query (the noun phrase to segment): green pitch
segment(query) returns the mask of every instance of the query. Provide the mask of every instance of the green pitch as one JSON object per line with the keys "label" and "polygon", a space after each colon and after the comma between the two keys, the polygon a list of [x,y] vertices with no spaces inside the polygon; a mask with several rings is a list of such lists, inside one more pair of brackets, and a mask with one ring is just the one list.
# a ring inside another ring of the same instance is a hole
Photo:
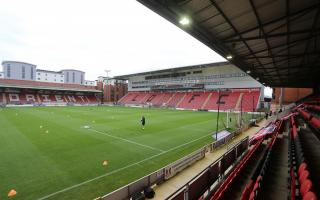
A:
{"label": "green pitch", "polygon": [[[7,199],[8,192],[12,189],[17,190],[17,195],[9,199],[92,199],[110,192],[158,169],[184,156],[213,141],[210,133],[215,131],[217,113],[168,110],[164,109],[150,109],[115,107],[34,107],[32,108],[10,108],[0,109],[0,199]],[[141,130],[140,119],[143,114],[146,118],[146,130]],[[220,117],[225,118],[225,114],[221,113]],[[103,165],[103,161],[107,161],[107,166]],[[83,128],[87,125],[91,128]]]}

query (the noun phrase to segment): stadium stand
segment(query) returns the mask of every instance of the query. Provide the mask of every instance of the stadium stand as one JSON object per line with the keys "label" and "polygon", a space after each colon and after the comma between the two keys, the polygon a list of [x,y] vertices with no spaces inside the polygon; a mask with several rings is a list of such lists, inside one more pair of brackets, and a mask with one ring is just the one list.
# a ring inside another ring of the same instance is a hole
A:
{"label": "stadium stand", "polygon": [[[320,177],[318,169],[320,169],[320,158],[319,145],[320,145],[317,115],[308,113],[305,109],[311,109],[318,111],[317,107],[308,107],[301,104],[294,109],[290,117],[284,120],[276,121],[277,129],[269,142],[267,150],[263,154],[262,158],[257,162],[258,164],[250,181],[248,182],[245,175],[240,176],[241,181],[236,180],[235,184],[232,184],[236,176],[234,175],[242,171],[235,167],[222,184],[215,192],[210,200],[223,199],[237,199],[239,191],[243,191],[240,200],[255,199],[316,199],[319,194],[318,188],[320,187],[319,183]],[[247,183],[245,187],[241,187],[245,181]],[[239,162],[245,162],[245,158]],[[254,144],[260,144],[260,141]]]}
{"label": "stadium stand", "polygon": [[[34,93],[36,94],[24,93],[0,93],[1,99],[0,103],[2,103],[6,102],[6,104],[10,105],[14,105],[35,104],[52,104],[52,103],[56,104],[60,103],[61,104],[71,103],[80,104],[95,104],[99,103],[97,97],[93,94],[78,95],[72,94],[68,95],[58,94],[42,94]],[[3,101],[3,97],[5,98]]]}
{"label": "stadium stand", "polygon": [[64,104],[95,104],[99,103],[99,98],[97,98],[97,94],[101,93],[101,91],[97,90],[95,86],[90,86],[74,84],[56,83],[34,81],[7,79],[0,79],[0,104],[11,105],[41,105]]}
{"label": "stadium stand", "polygon": [[[294,112],[287,117],[276,121],[276,129],[268,143],[268,146],[264,152],[259,155],[260,159],[255,160],[256,165],[254,168],[250,167],[246,167],[247,170],[254,171],[250,181],[247,180],[247,172],[240,175],[239,181],[236,176],[243,171],[239,166],[247,160],[245,156],[238,164],[223,181],[223,182],[213,194],[210,200],[225,199],[239,199],[239,191],[242,191],[240,200],[263,199],[309,199],[316,200],[319,195],[318,187],[320,187],[319,183],[320,177],[318,169],[320,168],[320,155],[319,148],[320,142],[317,121],[313,120],[314,116],[304,110],[302,104],[291,110]],[[249,151],[248,155],[255,149],[257,145],[261,145],[263,140],[268,141],[266,137],[262,138],[258,136],[258,142],[254,142],[254,147]],[[243,183],[246,183],[244,188]],[[263,136],[269,136],[266,134]]]}
{"label": "stadium stand", "polygon": [[174,93],[172,97],[167,103],[165,102],[162,103],[166,103],[166,106],[171,107],[176,107],[179,103],[184,98],[185,94],[186,93],[176,92],[178,93]]}
{"label": "stadium stand", "polygon": [[12,87],[19,86],[24,85],[22,86],[28,87],[26,86],[42,88],[47,89],[52,88],[59,88],[72,89],[73,91],[80,90],[95,90],[96,88],[97,87],[93,86],[84,85],[76,84],[59,83],[45,82],[35,81],[25,80],[7,79],[0,79],[0,86]]}
{"label": "stadium stand", "polygon": [[218,104],[219,95],[221,96],[220,101],[220,110],[241,110],[245,112],[251,111],[255,111],[258,106],[260,95],[260,90],[252,89],[232,89],[234,90],[222,91],[221,92],[215,91],[189,92],[130,92],[125,95],[119,102],[121,104],[126,104],[145,105],[149,104],[153,106],[164,106],[176,108],[189,109],[196,109],[217,110],[219,105]]}
{"label": "stadium stand", "polygon": [[179,108],[192,109],[200,109],[202,106],[207,97],[208,97],[209,93],[205,92],[189,92],[191,93],[186,93],[186,95],[185,97],[179,105]]}
{"label": "stadium stand", "polygon": [[[197,176],[197,181],[190,182],[196,182],[199,186],[193,186],[188,189],[193,190],[193,188],[201,188],[202,193],[189,190],[189,195],[195,199],[208,199],[212,200],[227,199],[239,199],[243,200],[264,199],[292,199],[315,200],[319,197],[320,179],[319,168],[320,170],[320,154],[319,150],[320,142],[320,136],[318,126],[318,120],[319,112],[318,107],[311,106],[300,101],[297,106],[290,109],[280,115],[278,119],[264,127],[249,140],[250,148],[235,164],[230,165],[234,160],[234,154],[228,152],[223,157],[218,171],[223,174],[216,182],[205,181],[205,174]],[[168,199],[183,199],[180,191]],[[190,93],[185,96],[188,99],[201,94],[195,93]],[[188,100],[185,100],[181,105],[186,107]],[[207,92],[206,98],[211,98],[208,94]],[[249,93],[247,96],[254,95]],[[309,99],[304,102],[310,102]],[[314,104],[320,102],[317,100]],[[193,197],[197,193],[198,195]]]}

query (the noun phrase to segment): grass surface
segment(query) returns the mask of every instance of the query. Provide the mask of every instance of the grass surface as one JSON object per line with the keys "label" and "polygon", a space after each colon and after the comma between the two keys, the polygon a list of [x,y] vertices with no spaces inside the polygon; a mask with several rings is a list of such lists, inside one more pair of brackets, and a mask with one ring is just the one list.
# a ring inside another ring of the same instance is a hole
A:
{"label": "grass surface", "polygon": [[[31,108],[6,108],[0,110],[0,199],[7,199],[7,193],[14,188],[18,193],[13,199],[38,199],[45,197],[44,199],[92,199],[110,192],[158,169],[196,150],[204,145],[213,142],[210,133],[215,131],[217,113],[169,110],[163,109],[150,109],[115,107],[33,107]],[[141,130],[140,119],[143,114],[146,118],[146,130]],[[101,165],[105,159],[109,162],[107,166]],[[226,113],[220,113],[220,118],[225,118]],[[82,127],[86,125],[90,125],[90,130]]]}

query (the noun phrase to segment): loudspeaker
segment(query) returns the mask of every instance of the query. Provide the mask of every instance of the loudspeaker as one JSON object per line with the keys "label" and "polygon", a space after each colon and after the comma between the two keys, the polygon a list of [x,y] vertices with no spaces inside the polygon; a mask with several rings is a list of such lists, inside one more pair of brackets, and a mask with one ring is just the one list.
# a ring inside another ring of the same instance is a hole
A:
{"label": "loudspeaker", "polygon": [[145,197],[149,198],[149,199],[153,198],[155,194],[154,190],[150,187],[146,187],[145,189],[144,187],[144,193]]}
{"label": "loudspeaker", "polygon": [[145,196],[144,193],[140,192],[136,192],[138,193],[134,193],[132,196],[132,200],[145,200]]}

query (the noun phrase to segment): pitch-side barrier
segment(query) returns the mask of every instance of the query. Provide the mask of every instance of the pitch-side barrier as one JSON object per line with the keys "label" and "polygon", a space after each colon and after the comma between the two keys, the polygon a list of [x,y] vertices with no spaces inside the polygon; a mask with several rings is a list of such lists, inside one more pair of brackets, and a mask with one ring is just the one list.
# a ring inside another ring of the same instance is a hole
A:
{"label": "pitch-side barrier", "polygon": [[[241,132],[238,130],[219,140],[207,145],[188,155],[170,164],[165,167],[158,170],[135,181],[116,190],[102,197],[97,198],[103,200],[119,200],[130,199],[134,195],[142,192],[145,188],[150,187],[154,185],[159,184],[171,178],[184,169],[201,159],[205,157],[205,153],[209,151],[213,151],[223,145],[227,143],[238,134]],[[209,174],[211,174],[210,181],[214,182],[227,171],[230,166],[234,164],[237,160],[248,148],[249,142],[249,138],[247,137],[242,140],[229,149],[228,152],[223,155],[216,161],[196,176],[186,184],[169,197],[172,199],[180,199],[179,197],[182,195],[187,195],[192,197],[196,194],[201,194],[204,192],[199,190],[199,185],[203,184],[202,179],[205,180],[207,179]]]}

